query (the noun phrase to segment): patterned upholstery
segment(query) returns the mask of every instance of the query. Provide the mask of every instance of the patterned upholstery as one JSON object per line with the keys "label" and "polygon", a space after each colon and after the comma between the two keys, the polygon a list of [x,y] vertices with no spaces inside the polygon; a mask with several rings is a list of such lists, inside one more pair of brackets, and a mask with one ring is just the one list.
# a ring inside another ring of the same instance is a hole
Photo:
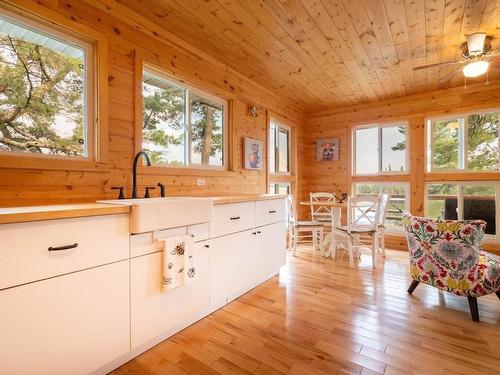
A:
{"label": "patterned upholstery", "polygon": [[403,223],[407,237],[410,255],[410,268],[411,276],[415,280],[461,296],[477,297],[500,291],[500,257],[481,250],[481,244],[484,234],[486,223],[480,220],[460,221],[450,220],[438,221],[404,214]]}

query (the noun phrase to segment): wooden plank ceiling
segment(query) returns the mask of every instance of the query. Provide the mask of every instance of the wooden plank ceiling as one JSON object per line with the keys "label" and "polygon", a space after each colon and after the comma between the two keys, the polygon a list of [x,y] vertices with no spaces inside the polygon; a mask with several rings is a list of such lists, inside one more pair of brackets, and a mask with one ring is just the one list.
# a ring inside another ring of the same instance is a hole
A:
{"label": "wooden plank ceiling", "polygon": [[[421,71],[412,71],[414,66],[461,59],[459,47],[469,33],[481,31],[495,37],[500,37],[500,0],[278,0],[118,0],[121,3],[192,45],[214,57],[283,98],[299,100],[304,111],[314,111],[335,107],[430,91],[440,88],[464,85],[463,75],[459,72],[447,84],[438,84],[438,80],[452,71],[453,67],[438,67]],[[500,68],[493,66],[490,70],[489,80],[500,78]],[[494,39],[492,44],[494,50],[500,48],[500,44]]]}

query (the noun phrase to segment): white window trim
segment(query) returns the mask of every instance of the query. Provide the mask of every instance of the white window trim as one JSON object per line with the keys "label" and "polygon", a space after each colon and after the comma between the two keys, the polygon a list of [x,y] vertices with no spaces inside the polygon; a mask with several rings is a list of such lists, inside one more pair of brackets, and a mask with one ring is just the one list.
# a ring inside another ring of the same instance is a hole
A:
{"label": "white window trim", "polygon": [[[184,159],[185,165],[151,164],[155,167],[163,168],[182,169],[220,170],[228,170],[229,134],[229,101],[221,98],[188,84],[178,81],[166,72],[159,68],[144,61],[143,66],[143,72],[146,71],[161,78],[167,83],[177,88],[185,90],[185,110],[184,127],[186,143],[184,146]],[[191,142],[192,138],[191,115],[191,98],[192,94],[208,99],[223,106],[223,143],[222,156],[223,166],[197,164],[191,162]],[[142,130],[140,143],[142,148]],[[141,74],[141,82],[143,82],[143,78]],[[142,115],[143,108],[140,110]]]}
{"label": "white window trim", "polygon": [[[410,161],[409,159],[411,143],[409,122],[405,120],[403,121],[381,123],[377,123],[355,126],[351,128],[352,158],[352,176],[370,176],[393,175],[410,175]],[[405,167],[405,171],[395,171],[387,172],[381,171],[382,153],[380,149],[381,137],[381,130],[379,130],[378,141],[378,149],[377,147],[379,172],[373,173],[367,173],[363,174],[357,173],[356,166],[356,131],[361,129],[376,128],[380,129],[390,127],[397,127],[401,127],[406,127]]]}
{"label": "white window trim", "polygon": [[492,181],[428,181],[425,185],[424,208],[424,213],[427,218],[428,214],[428,205],[429,201],[428,196],[428,185],[457,185],[457,214],[458,220],[463,220],[463,192],[461,187],[473,185],[482,185],[495,186],[495,216],[496,220],[495,231],[496,235],[485,234],[484,238],[486,243],[490,243],[495,244],[500,243],[500,182]]}
{"label": "white window trim", "polygon": [[88,41],[78,38],[75,32],[51,23],[50,25],[36,20],[29,16],[21,15],[4,8],[0,8],[2,18],[38,33],[57,40],[61,42],[84,50],[85,54],[84,84],[83,93],[85,99],[84,110],[84,129],[85,139],[84,150],[85,156],[54,155],[38,153],[7,151],[0,150],[0,155],[34,159],[48,159],[72,161],[78,162],[87,161],[97,161],[98,157],[97,153],[98,149],[97,129],[98,121],[96,107],[97,109],[98,94],[96,90],[97,84],[96,54],[94,46]]}
{"label": "white window trim", "polygon": [[[405,211],[410,211],[410,191],[411,187],[409,182],[401,181],[384,181],[380,182],[376,181],[356,181],[352,183],[352,195],[356,197],[356,185],[361,184],[377,185],[394,186],[394,185],[405,186],[406,190],[405,203]],[[386,225],[386,233],[391,234],[400,234],[404,233],[404,229],[401,227]]]}
{"label": "white window trim", "polygon": [[[269,132],[271,128],[271,124],[276,124],[275,139],[275,147],[274,152],[275,158],[275,172],[270,172],[270,176],[291,176],[292,162],[292,154],[291,145],[292,131],[291,127],[290,127],[271,117],[269,127]],[[279,169],[279,129],[285,129],[288,133],[288,172],[280,172]],[[271,147],[269,147],[269,154],[273,151]]]}
{"label": "white window trim", "polygon": [[[455,173],[495,173],[500,172],[500,133],[498,138],[499,148],[499,164],[497,170],[471,170],[467,169],[468,163],[468,146],[467,142],[468,128],[467,118],[469,115],[487,113],[496,113],[500,117],[500,108],[494,108],[492,109],[487,109],[476,111],[465,112],[452,115],[433,117],[427,117],[425,120],[425,155],[426,159],[425,163],[426,167],[426,173],[434,174],[454,172]],[[462,143],[463,155],[461,155],[462,160],[459,160],[459,165],[462,164],[464,168],[446,169],[437,169],[433,168],[433,152],[434,138],[432,135],[432,121],[439,121],[454,120],[454,119],[458,120],[463,119],[462,127],[463,125]]]}

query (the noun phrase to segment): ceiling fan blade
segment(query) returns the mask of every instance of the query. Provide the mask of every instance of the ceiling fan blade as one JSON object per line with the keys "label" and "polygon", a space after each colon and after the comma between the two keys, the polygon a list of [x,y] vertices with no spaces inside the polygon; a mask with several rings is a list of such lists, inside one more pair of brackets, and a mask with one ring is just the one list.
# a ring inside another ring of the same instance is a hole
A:
{"label": "ceiling fan blade", "polygon": [[442,78],[438,80],[437,85],[440,85],[447,82],[448,81],[457,73],[461,71],[461,68],[458,68],[443,77]]}
{"label": "ceiling fan blade", "polygon": [[431,64],[420,66],[414,67],[413,70],[416,71],[431,68],[442,66],[459,64],[463,64],[465,62],[463,61],[449,61],[447,62],[443,62]]}

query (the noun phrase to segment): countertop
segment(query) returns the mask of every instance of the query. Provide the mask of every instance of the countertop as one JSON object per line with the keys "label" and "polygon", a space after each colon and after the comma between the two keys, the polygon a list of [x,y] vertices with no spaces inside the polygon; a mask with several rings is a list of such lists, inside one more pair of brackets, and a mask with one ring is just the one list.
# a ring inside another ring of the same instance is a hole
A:
{"label": "countertop", "polygon": [[214,205],[221,205],[225,204],[238,203],[256,201],[268,200],[279,199],[284,199],[288,196],[284,194],[277,195],[279,194],[256,194],[252,195],[243,195],[221,196],[211,197]]}
{"label": "countertop", "polygon": [[[85,203],[81,204],[67,204],[61,205],[39,206],[0,208],[0,224],[5,224],[47,220],[105,215],[127,213],[129,213],[131,208],[127,205],[99,203]],[[255,194],[253,195],[238,195],[226,196],[206,197],[213,199],[213,204],[218,205],[256,201],[278,199],[284,199],[287,195]]]}
{"label": "countertop", "polygon": [[36,221],[58,219],[82,217],[116,214],[126,213],[130,213],[130,207],[123,205],[116,205],[97,203],[85,203],[83,204],[67,204],[61,205],[39,206],[0,208],[0,224],[18,223]]}

